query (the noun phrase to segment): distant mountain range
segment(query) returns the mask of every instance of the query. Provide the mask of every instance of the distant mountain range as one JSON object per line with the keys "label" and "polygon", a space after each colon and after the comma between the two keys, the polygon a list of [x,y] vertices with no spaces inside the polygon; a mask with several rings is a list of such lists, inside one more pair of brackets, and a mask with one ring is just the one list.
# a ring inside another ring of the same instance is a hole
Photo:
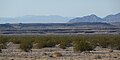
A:
{"label": "distant mountain range", "polygon": [[66,22],[71,23],[86,22],[102,22],[107,23],[116,22],[120,22],[120,13],[113,15],[109,15],[103,18],[101,18],[97,16],[94,14],[86,16],[80,17],[74,17],[76,18],[70,17],[64,17],[57,15],[43,16],[28,15],[20,17],[12,18],[0,18],[0,24],[3,23],[68,23]]}
{"label": "distant mountain range", "polygon": [[[104,30],[110,33],[113,32],[118,33],[119,35],[120,25],[120,12],[119,14],[113,15],[109,15],[103,18],[101,18],[95,15],[94,14],[82,17],[72,18],[68,17],[56,16],[57,15],[49,16],[32,16],[32,15],[20,17],[14,18],[0,18],[0,28],[0,32],[1,30],[0,34],[25,34],[27,33],[31,35],[32,34],[41,34],[58,33],[56,34],[61,33],[79,33],[77,32],[82,33],[80,32],[90,33],[92,32],[93,33],[94,31],[101,32],[99,31],[100,29],[102,34],[103,30]],[[3,23],[5,24],[1,24],[1,23]],[[106,33],[105,31],[104,33]]]}
{"label": "distant mountain range", "polygon": [[64,17],[57,15],[43,16],[27,15],[25,16],[13,18],[0,18],[0,23],[59,23],[57,22],[62,23],[68,22],[71,18],[69,17]]}
{"label": "distant mountain range", "polygon": [[113,15],[109,15],[103,18],[101,18],[93,14],[91,15],[80,17],[74,18],[69,21],[70,23],[81,22],[108,22],[106,23],[115,22],[120,22],[120,13]]}

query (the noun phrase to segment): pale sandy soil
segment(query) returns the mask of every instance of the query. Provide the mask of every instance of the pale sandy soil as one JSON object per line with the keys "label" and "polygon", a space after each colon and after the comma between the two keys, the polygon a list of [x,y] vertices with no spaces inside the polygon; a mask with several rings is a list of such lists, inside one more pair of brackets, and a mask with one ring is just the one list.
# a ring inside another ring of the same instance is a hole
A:
{"label": "pale sandy soil", "polygon": [[[0,60],[120,60],[120,50],[113,50],[113,52],[110,52],[110,49],[106,48],[96,47],[94,50],[96,51],[89,51],[91,52],[86,51],[88,52],[83,52],[79,53],[73,52],[73,47],[68,47],[65,49],[61,49],[56,47],[50,48],[35,49],[30,50],[33,52],[25,52],[19,49],[18,46],[20,45],[15,45],[11,44],[11,47],[10,47],[6,49],[2,49],[2,53],[0,53]],[[56,57],[54,57],[52,56],[54,51],[60,52],[58,53],[62,54],[62,56]]]}
{"label": "pale sandy soil", "polygon": [[[51,55],[52,53],[53,52],[48,52],[45,54],[44,55],[45,52],[33,52],[35,53],[27,52],[23,52],[19,53],[21,52],[17,53],[6,53],[8,54],[4,53],[0,53],[0,60],[120,60],[120,51],[118,50],[114,50],[114,51],[110,53],[109,51],[91,51],[90,53],[86,52],[78,53],[63,51],[65,52],[61,51],[58,52],[62,53],[63,56],[59,57],[54,58],[56,57],[51,57],[50,53]],[[43,54],[40,54],[41,53]]]}

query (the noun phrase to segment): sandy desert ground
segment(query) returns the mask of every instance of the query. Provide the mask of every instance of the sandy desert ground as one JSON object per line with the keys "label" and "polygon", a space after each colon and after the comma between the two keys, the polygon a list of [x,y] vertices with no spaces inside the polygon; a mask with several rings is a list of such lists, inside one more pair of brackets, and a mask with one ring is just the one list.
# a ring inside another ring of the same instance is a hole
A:
{"label": "sandy desert ground", "polygon": [[[9,45],[9,48],[5,49],[2,49],[2,52],[0,54],[0,60],[120,60],[120,51],[118,50],[113,50],[106,48],[102,48],[98,46],[93,50],[95,51],[89,51],[79,52],[81,53],[77,52],[73,52],[73,47],[67,47],[66,49],[62,49],[57,47],[49,48],[36,49],[32,49],[31,52],[25,52],[19,49],[18,46],[20,45],[16,44],[11,43],[7,44]],[[57,52],[61,54],[62,55],[57,55],[53,53],[56,52]]]}

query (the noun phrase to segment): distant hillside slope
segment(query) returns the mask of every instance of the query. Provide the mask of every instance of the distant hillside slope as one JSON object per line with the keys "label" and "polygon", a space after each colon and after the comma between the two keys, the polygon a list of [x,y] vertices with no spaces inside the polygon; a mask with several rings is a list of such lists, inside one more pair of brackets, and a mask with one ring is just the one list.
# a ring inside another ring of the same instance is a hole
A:
{"label": "distant hillside slope", "polygon": [[[50,29],[61,28],[71,28],[80,27],[78,28],[82,27],[86,27],[90,28],[88,27],[99,28],[110,28],[115,27],[115,26],[108,23],[96,22],[82,22],[80,23],[28,23],[24,24],[26,23],[22,24],[24,23],[16,24],[0,24],[0,29],[5,28],[9,28],[13,29],[11,28],[18,29],[40,29],[45,28],[49,29],[50,27]],[[1,26],[2,26],[2,27],[1,28]]]}
{"label": "distant hillside slope", "polygon": [[120,13],[119,13],[115,15],[109,15],[104,18],[103,19],[107,22],[120,22]]}
{"label": "distant hillside slope", "polygon": [[32,15],[29,15],[20,17],[12,18],[0,18],[0,23],[64,23],[70,20],[72,18],[70,17],[64,17],[56,15],[44,16],[38,16]]}
{"label": "distant hillside slope", "polygon": [[12,24],[0,24],[0,29],[13,29],[15,27],[11,26],[11,25]]}
{"label": "distant hillside slope", "polygon": [[73,23],[76,22],[102,22],[104,20],[102,18],[98,17],[97,16],[92,14],[92,15],[82,17],[78,17],[70,20],[69,22]]}
{"label": "distant hillside slope", "polygon": [[111,24],[115,26],[120,27],[120,22],[112,22]]}
{"label": "distant hillside slope", "polygon": [[115,22],[120,22],[120,13],[113,15],[109,15],[103,18],[97,17],[97,16],[92,14],[92,15],[81,17],[79,17],[69,20],[70,23],[81,22],[108,22],[106,23]]}

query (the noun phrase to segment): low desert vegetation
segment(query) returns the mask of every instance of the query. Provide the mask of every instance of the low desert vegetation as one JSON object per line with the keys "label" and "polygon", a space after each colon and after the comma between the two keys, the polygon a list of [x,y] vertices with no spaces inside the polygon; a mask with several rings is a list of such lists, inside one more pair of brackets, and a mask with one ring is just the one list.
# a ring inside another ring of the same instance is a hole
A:
{"label": "low desert vegetation", "polygon": [[120,41],[120,35],[48,35],[42,36],[44,35],[40,36],[42,35],[38,36],[39,35],[33,36],[32,35],[26,36],[27,35],[23,36],[25,35],[19,36],[15,35],[9,36],[5,36],[1,35],[0,38],[0,49],[4,49],[3,48],[5,49],[6,45],[6,43],[11,42],[15,43],[16,44],[20,44],[20,48],[23,50],[27,52],[31,50],[33,48],[33,44],[36,44],[36,47],[39,49],[47,47],[54,47],[59,44],[60,45],[59,47],[63,49],[66,49],[66,47],[70,47],[73,46],[74,51],[79,52],[86,51],[90,51],[94,49],[95,47],[99,45],[100,46],[104,48],[108,48],[120,50],[120,43],[119,45]]}

